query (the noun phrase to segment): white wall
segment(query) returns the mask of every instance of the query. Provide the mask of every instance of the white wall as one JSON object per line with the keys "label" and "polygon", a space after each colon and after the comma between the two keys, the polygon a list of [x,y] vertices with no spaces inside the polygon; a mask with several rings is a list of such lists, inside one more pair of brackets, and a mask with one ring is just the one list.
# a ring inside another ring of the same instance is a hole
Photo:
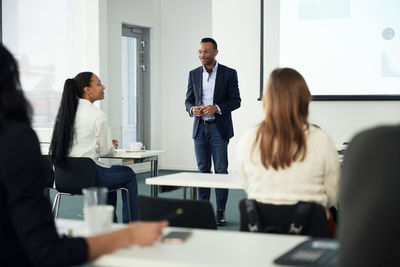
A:
{"label": "white wall", "polygon": [[161,130],[160,134],[161,140],[161,148],[167,150],[168,152],[161,162],[161,168],[176,169],[197,169],[194,152],[194,148],[192,136],[192,128],[193,120],[185,110],[184,104],[187,87],[188,75],[190,70],[200,66],[197,51],[199,47],[200,40],[204,37],[211,35],[211,25],[212,21],[211,12],[211,0],[204,1],[192,0],[170,0],[166,1],[162,1],[161,23],[162,27],[161,37],[162,41],[161,56],[161,87],[162,89],[160,97],[162,97],[160,117]]}
{"label": "white wall", "polygon": [[99,28],[99,0],[93,0],[83,1],[75,0],[74,9],[76,16],[74,27],[75,36],[72,37],[75,39],[75,50],[77,53],[75,58],[78,71],[75,75],[80,72],[88,70],[93,72],[98,73],[100,69],[99,56],[100,43]]}
{"label": "white wall", "polygon": [[396,124],[400,123],[400,101],[317,101],[311,102],[310,111],[310,121],[318,125],[328,132],[337,145],[341,144],[346,141],[350,141],[353,136],[358,132],[370,128],[385,124]]}
{"label": "white wall", "polygon": [[213,35],[219,46],[218,60],[223,64],[236,69],[238,73],[239,86],[242,102],[240,108],[232,113],[233,117],[234,129],[235,136],[231,140],[229,146],[229,169],[232,170],[238,169],[235,163],[235,153],[237,141],[244,133],[248,129],[259,122],[263,117],[261,102],[256,100],[259,96],[260,56],[260,26],[259,17],[260,11],[259,0],[248,0],[244,1],[238,0],[219,0],[213,2],[212,12],[213,16]]}

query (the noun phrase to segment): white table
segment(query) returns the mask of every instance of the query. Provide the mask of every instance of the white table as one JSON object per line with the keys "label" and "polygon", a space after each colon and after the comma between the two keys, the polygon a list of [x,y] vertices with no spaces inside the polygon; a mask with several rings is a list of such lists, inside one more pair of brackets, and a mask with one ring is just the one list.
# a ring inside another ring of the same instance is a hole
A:
{"label": "white table", "polygon": [[222,174],[204,173],[184,172],[152,178],[147,178],[145,183],[151,185],[152,188],[151,193],[152,196],[157,197],[158,195],[158,186],[162,185],[165,186],[174,186],[191,187],[191,191],[192,199],[196,199],[196,187],[205,187],[231,189],[243,189],[240,176],[237,174]]}
{"label": "white table", "polygon": [[[273,263],[273,260],[299,243],[307,239],[307,237],[299,236],[248,233],[232,231],[207,230],[183,228],[168,227],[164,229],[164,234],[174,230],[183,230],[192,232],[192,236],[182,244],[164,244],[157,240],[152,247],[144,247],[132,246],[118,250],[110,254],[105,255],[92,262],[95,266],[112,266],[171,267],[203,267],[226,266],[241,267],[245,266],[258,267],[278,266]],[[79,236],[79,229],[82,229],[83,221],[78,221],[63,219],[58,219],[56,223],[59,228],[63,229],[70,227],[73,231],[73,235]],[[114,225],[115,229],[122,226]]]}
{"label": "white table", "polygon": [[136,152],[131,152],[128,150],[117,149],[115,154],[113,155],[100,157],[102,158],[117,159],[127,160],[131,160],[132,165],[133,164],[137,163],[150,162],[151,166],[151,177],[155,177],[158,176],[158,156],[166,152],[165,150],[147,150]]}
{"label": "white table", "polygon": [[[117,149],[115,154],[107,156],[102,156],[101,158],[114,159],[131,160],[128,162],[133,164],[137,163],[150,162],[151,166],[151,177],[155,177],[158,176],[158,156],[166,152],[166,150],[149,150],[137,151],[135,152],[123,149]],[[47,155],[48,153],[50,143],[41,142],[41,147],[42,155]]]}

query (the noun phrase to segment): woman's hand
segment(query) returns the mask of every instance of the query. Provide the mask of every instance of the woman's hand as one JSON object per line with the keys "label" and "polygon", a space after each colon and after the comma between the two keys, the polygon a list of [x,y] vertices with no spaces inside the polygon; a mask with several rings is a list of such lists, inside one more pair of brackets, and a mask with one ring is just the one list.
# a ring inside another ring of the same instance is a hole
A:
{"label": "woman's hand", "polygon": [[135,222],[130,224],[126,227],[122,229],[116,231],[103,234],[95,236],[87,237],[85,238],[89,248],[88,260],[92,260],[102,255],[110,253],[114,251],[119,248],[134,244],[141,246],[150,246],[160,237],[162,233],[162,229],[168,225],[168,221],[162,221],[160,222]]}
{"label": "woman's hand", "polygon": [[148,246],[152,244],[153,242],[157,240],[162,233],[162,229],[167,226],[168,226],[168,222],[167,221],[163,221],[161,222],[136,222],[132,223],[128,226],[130,231],[131,242],[132,244],[136,244],[142,246]]}
{"label": "woman's hand", "polygon": [[112,142],[113,145],[115,149],[118,149],[118,140],[113,139]]}

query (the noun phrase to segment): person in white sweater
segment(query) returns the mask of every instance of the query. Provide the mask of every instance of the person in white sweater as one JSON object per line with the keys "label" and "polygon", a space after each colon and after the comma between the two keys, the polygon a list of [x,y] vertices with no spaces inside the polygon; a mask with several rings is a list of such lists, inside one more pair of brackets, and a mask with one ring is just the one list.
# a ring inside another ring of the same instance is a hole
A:
{"label": "person in white sweater", "polygon": [[311,97],[308,87],[303,77],[296,70],[288,68],[278,68],[271,73],[263,100],[263,105],[265,112],[265,119],[259,124],[248,131],[240,140],[236,151],[244,188],[249,198],[262,203],[281,205],[293,205],[301,201],[317,203],[327,208],[336,204],[338,196],[339,176],[340,166],[336,149],[330,137],[319,128],[309,124],[308,119],[308,108]]}

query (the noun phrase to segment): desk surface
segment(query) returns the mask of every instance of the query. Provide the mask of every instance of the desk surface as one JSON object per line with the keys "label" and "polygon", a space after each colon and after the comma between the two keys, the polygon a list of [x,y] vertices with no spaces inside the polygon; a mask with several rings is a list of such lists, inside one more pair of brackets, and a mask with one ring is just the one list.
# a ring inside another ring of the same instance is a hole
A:
{"label": "desk surface", "polygon": [[[151,247],[144,247],[132,246],[118,250],[111,254],[104,255],[92,263],[96,266],[142,266],[146,267],[155,266],[164,266],[168,267],[172,266],[183,267],[228,266],[250,266],[254,267],[261,266],[278,266],[273,264],[273,260],[299,243],[307,239],[307,237],[282,235],[245,233],[233,231],[223,231],[168,227],[164,229],[164,234],[174,230],[183,230],[192,232],[191,237],[182,244],[164,244],[158,241]],[[70,227],[72,229],[82,229],[83,221],[79,221],[62,219],[58,219],[56,224],[60,228]],[[114,229],[122,226],[120,225],[113,225]],[[79,232],[74,232],[75,236]]]}
{"label": "desk surface", "polygon": [[154,178],[146,178],[146,184],[155,185],[181,186],[186,187],[210,187],[215,188],[238,189],[243,189],[240,176],[237,174],[220,174],[204,173],[184,172],[169,175],[161,176]]}
{"label": "desk surface", "polygon": [[154,156],[158,156],[161,154],[166,153],[166,150],[147,150],[135,152],[129,152],[129,150],[126,150],[118,149],[114,155],[106,156],[102,156],[102,158],[106,158],[131,159],[136,159],[150,157]]}

